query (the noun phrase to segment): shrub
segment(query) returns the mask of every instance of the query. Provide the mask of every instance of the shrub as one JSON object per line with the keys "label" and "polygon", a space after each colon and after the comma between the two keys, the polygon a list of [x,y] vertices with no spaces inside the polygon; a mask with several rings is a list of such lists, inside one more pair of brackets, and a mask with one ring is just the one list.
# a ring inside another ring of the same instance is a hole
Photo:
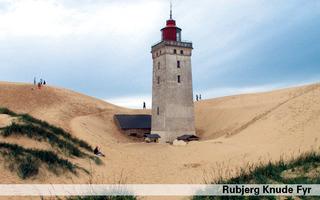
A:
{"label": "shrub", "polygon": [[[270,162],[265,165],[261,165],[253,167],[249,167],[248,171],[241,169],[239,175],[230,179],[226,180],[221,179],[213,183],[222,184],[266,184],[270,183],[287,184],[320,184],[320,174],[318,174],[313,177],[308,177],[306,174],[311,170],[313,170],[320,166],[320,154],[316,152],[310,152],[301,155],[298,157],[287,162],[284,162],[283,160],[273,163]],[[243,196],[239,197],[235,196],[231,197],[227,196],[195,196],[192,200],[196,200],[235,199],[260,199],[260,197],[252,196]],[[302,168],[301,174],[297,174],[297,177],[290,178],[281,176],[283,175],[281,174],[287,170],[295,171],[295,168]],[[273,196],[269,196],[267,197],[261,197],[261,199],[277,199]],[[311,197],[304,197],[301,199],[318,199]]]}
{"label": "shrub", "polygon": [[17,171],[19,177],[23,179],[25,179],[38,174],[39,168],[39,164],[38,160],[35,159],[29,155],[27,157],[23,158],[23,159],[19,165]]}
{"label": "shrub", "polygon": [[94,160],[96,164],[101,164],[101,161],[98,157],[97,159],[82,152],[78,147],[83,148],[93,153],[93,148],[89,144],[82,140],[80,140],[74,137],[69,133],[58,127],[53,126],[46,122],[35,118],[27,114],[17,114],[6,108],[0,108],[0,113],[9,113],[12,115],[21,117],[23,124],[12,123],[12,124],[4,128],[0,128],[0,132],[3,136],[7,137],[14,134],[19,135],[25,136],[40,141],[45,141],[49,143],[53,146],[57,148],[67,155],[72,155],[77,157],[81,157],[85,155]]}
{"label": "shrub", "polygon": [[18,115],[14,112],[6,108],[4,108],[0,107],[0,114],[6,114],[12,116],[16,116]]}
{"label": "shrub", "polygon": [[22,121],[29,124],[35,124],[37,125],[48,132],[50,132],[58,136],[60,136],[74,144],[79,146],[80,147],[92,152],[93,150],[93,148],[86,142],[82,140],[78,139],[74,137],[69,133],[58,127],[52,125],[44,121],[37,119],[33,117],[28,114],[18,114],[6,108],[0,107],[0,114],[8,114],[8,115],[21,117]]}
{"label": "shrub", "polygon": [[65,159],[59,158],[54,152],[45,150],[30,149],[19,146],[19,145],[0,142],[0,153],[10,162],[11,170],[17,170],[18,176],[24,179],[33,176],[37,174],[39,169],[40,163],[44,163],[50,171],[57,173],[59,169],[64,169],[69,171],[73,173],[76,173],[77,166]]}
{"label": "shrub", "polygon": [[65,139],[69,140],[73,143],[80,146],[80,147],[84,148],[89,151],[93,151],[93,149],[89,144],[82,140],[80,140],[74,137],[69,133],[58,127],[56,127],[44,121],[34,118],[31,116],[27,114],[23,114],[19,116],[26,122],[32,123],[36,124],[45,129],[47,129],[53,133],[57,135],[61,136]]}
{"label": "shrub", "polygon": [[[98,165],[102,164],[101,159],[83,152],[82,150],[93,152],[93,148],[85,141],[75,138],[69,133],[58,127],[52,125],[44,121],[35,118],[27,114],[18,114],[6,108],[0,108],[0,114],[7,114],[13,116],[19,117],[20,122],[9,125],[0,129],[0,134],[6,137],[13,135],[18,135],[30,138],[39,141],[43,141],[48,143],[59,152],[63,152],[67,156],[73,155],[71,156],[81,157],[85,156],[94,161]],[[80,169],[89,174],[88,170],[77,166],[65,159],[60,158],[57,154],[52,151],[48,151],[24,148],[17,145],[0,142],[0,154],[9,159],[9,169],[16,170],[19,176],[24,179],[35,175],[38,173],[39,165],[43,163],[46,164],[49,170],[55,173],[59,173],[58,169],[65,169],[74,173],[76,173],[76,169]]]}
{"label": "shrub", "polygon": [[20,124],[12,123],[12,124],[1,129],[2,131],[0,132],[3,136],[7,137],[11,135],[22,135],[35,139],[39,141],[47,141],[54,147],[56,147],[63,151],[64,153],[73,155],[79,157],[83,156],[83,153],[75,146],[71,143],[67,141],[61,139],[57,136],[47,131],[41,127],[35,126],[32,124]]}

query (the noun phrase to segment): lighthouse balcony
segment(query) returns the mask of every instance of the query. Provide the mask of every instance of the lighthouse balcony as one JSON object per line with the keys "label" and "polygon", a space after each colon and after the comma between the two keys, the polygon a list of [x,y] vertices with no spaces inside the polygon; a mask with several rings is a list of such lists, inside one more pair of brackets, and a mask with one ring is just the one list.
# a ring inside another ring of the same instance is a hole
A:
{"label": "lighthouse balcony", "polygon": [[157,44],[152,45],[152,51],[153,51],[159,48],[159,47],[166,46],[173,46],[187,48],[191,48],[191,49],[193,48],[192,43],[193,42],[185,41],[169,41],[163,40],[156,43]]}

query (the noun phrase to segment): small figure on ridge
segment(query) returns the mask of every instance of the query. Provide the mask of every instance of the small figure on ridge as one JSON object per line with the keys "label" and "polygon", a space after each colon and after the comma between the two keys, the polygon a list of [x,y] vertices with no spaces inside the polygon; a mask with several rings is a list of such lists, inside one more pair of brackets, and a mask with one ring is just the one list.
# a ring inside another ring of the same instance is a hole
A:
{"label": "small figure on ridge", "polygon": [[146,109],[146,104],[147,103],[143,102],[143,109]]}

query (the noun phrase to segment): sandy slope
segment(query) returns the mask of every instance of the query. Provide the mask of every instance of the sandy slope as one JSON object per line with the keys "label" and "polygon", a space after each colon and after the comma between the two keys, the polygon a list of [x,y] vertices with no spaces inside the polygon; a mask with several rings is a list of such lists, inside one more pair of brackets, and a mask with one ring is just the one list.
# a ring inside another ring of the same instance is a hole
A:
{"label": "sandy slope", "polygon": [[[40,90],[34,89],[32,85],[0,82],[0,106],[7,107],[17,112],[25,112],[71,131],[74,135],[89,142],[93,145],[100,145],[107,155],[102,166],[91,165],[87,160],[73,160],[81,165],[92,170],[93,174],[91,178],[84,175],[77,177],[67,175],[58,177],[48,173],[42,174],[41,179],[29,180],[27,182],[64,183],[88,183],[90,179],[98,183],[112,183],[116,182],[137,183],[201,183],[206,179],[216,178],[221,175],[226,176],[234,175],[240,167],[244,167],[249,163],[263,162],[270,159],[275,160],[281,156],[289,157],[302,151],[320,147],[320,84],[318,84],[263,93],[232,96],[196,102],[196,130],[203,139],[199,142],[190,143],[186,146],[173,146],[165,144],[154,144],[136,143],[131,141],[119,132],[113,122],[112,116],[116,113],[142,113],[150,111],[125,109],[69,90],[50,87],[46,87]],[[7,183],[20,182],[16,175],[3,170],[3,166],[0,165],[0,180]],[[0,123],[5,123],[6,117],[1,116]],[[27,141],[23,138],[19,138],[20,142]]]}

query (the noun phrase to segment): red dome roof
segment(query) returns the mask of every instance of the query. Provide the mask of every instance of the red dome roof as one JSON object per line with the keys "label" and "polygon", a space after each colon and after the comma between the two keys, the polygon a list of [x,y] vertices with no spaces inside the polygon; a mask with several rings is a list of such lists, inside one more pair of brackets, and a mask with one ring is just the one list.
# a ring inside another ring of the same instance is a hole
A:
{"label": "red dome roof", "polygon": [[180,37],[181,31],[181,29],[176,26],[176,24],[175,20],[171,19],[170,19],[166,21],[166,27],[165,27],[161,29],[162,33],[162,40],[169,41],[181,41],[181,35]]}

